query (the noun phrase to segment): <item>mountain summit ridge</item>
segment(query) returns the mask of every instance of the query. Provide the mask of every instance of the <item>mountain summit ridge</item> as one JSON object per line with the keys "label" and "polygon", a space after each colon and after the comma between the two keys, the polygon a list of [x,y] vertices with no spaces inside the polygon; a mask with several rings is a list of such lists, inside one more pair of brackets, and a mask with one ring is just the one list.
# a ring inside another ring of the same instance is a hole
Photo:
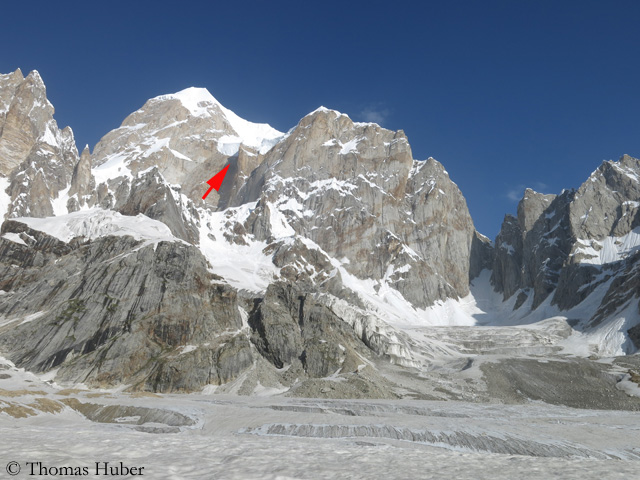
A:
{"label": "mountain summit ridge", "polygon": [[[110,387],[125,384],[134,390],[195,391],[210,385],[252,393],[259,385],[299,395],[318,395],[327,388],[339,396],[396,396],[400,390],[385,373],[391,364],[425,373],[438,368],[461,370],[454,365],[473,354],[456,328],[505,327],[529,324],[532,332],[551,321],[550,333],[524,335],[528,339],[545,338],[538,351],[605,356],[636,352],[635,330],[640,322],[636,289],[640,238],[640,161],[625,155],[619,162],[604,162],[579,189],[552,196],[526,190],[516,216],[507,216],[494,244],[476,231],[463,194],[437,160],[415,161],[405,132],[385,129],[374,123],[353,122],[346,114],[322,107],[306,115],[287,133],[242,119],[220,104],[207,90],[193,87],[151,99],[79,156],[71,130],[58,130],[39,75],[0,75],[0,105],[13,105],[0,116],[0,186],[7,185],[0,250],[0,351],[18,365],[38,373],[57,368],[57,381]],[[207,179],[229,164],[223,187],[203,200]],[[447,341],[434,337],[435,326],[449,327]],[[39,104],[33,116],[14,105]],[[17,131],[18,120],[33,129],[26,137]]]}

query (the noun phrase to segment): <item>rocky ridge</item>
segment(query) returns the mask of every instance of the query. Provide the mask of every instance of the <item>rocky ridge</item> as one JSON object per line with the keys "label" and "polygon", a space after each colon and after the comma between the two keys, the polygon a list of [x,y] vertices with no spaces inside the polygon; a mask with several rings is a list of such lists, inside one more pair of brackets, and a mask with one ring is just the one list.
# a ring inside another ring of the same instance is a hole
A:
{"label": "rocky ridge", "polygon": [[6,193],[9,197],[9,204],[4,206],[9,217],[30,216],[42,217],[51,216],[62,210],[55,201],[61,191],[68,187],[79,159],[72,130],[68,127],[60,131],[53,117],[54,108],[47,99],[45,86],[38,72],[33,71],[25,79],[19,69],[12,74],[0,76],[0,157],[0,173],[9,184]]}
{"label": "rocky ridge", "polygon": [[[94,147],[78,155],[70,128],[59,131],[40,76],[34,71],[26,79],[18,72],[0,77],[0,181],[7,197],[0,241],[0,352],[18,365],[38,373],[56,369],[56,381],[110,387],[126,384],[131,390],[194,391],[211,388],[248,394],[264,390],[305,396],[382,397],[401,395],[403,390],[386,375],[385,363],[425,373],[440,364],[459,372],[469,354],[456,335],[445,344],[420,329],[429,325],[473,325],[500,310],[503,320],[514,323],[567,311],[580,318],[567,318],[586,346],[606,326],[613,339],[598,352],[633,351],[637,318],[636,241],[639,162],[631,157],[603,164],[578,191],[552,196],[527,190],[515,216],[507,216],[494,245],[475,230],[462,193],[437,160],[415,161],[406,136],[325,108],[311,112],[286,134],[239,118],[203,89],[192,89],[151,99]],[[204,181],[227,164],[230,168],[222,188],[202,200]],[[598,297],[598,309],[587,315],[584,302]],[[490,270],[492,287],[479,295],[477,285],[487,285]],[[492,307],[481,312],[479,305],[492,301]],[[551,339],[562,343],[571,332]],[[504,303],[492,300],[495,288]]]}
{"label": "rocky ridge", "polygon": [[[559,195],[543,195],[528,189],[519,204],[517,217],[507,215],[497,238],[492,279],[497,290],[503,293],[504,300],[516,296],[515,309],[535,309],[546,301],[564,312],[576,308],[597,290],[601,291],[590,315],[579,319],[578,328],[588,329],[616,316],[624,322],[621,329],[623,334],[636,325],[638,281],[636,274],[639,241],[640,160],[624,155],[620,161],[604,161],[577,190],[565,190]],[[624,343],[627,354],[639,347],[628,339]]]}

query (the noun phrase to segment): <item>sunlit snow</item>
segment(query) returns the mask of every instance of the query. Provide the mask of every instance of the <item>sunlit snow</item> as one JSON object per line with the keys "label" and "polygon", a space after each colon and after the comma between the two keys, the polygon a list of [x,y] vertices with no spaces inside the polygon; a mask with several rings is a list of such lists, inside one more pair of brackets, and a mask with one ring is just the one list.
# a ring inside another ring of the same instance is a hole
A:
{"label": "sunlit snow", "polygon": [[225,226],[227,222],[242,222],[255,206],[255,202],[221,212],[214,212],[202,211],[199,244],[200,249],[211,265],[212,273],[222,276],[226,282],[239,289],[254,292],[264,292],[268,286],[278,274],[279,270],[273,263],[270,256],[262,252],[267,246],[266,242],[251,241],[244,245],[230,242],[225,235],[226,231]]}
{"label": "sunlit snow", "polygon": [[[222,141],[223,146],[218,147],[223,154],[230,155],[236,154],[240,143],[258,149],[260,153],[265,153],[282,138],[284,134],[276,130],[267,124],[255,123],[245,120],[218,102],[207,89],[191,87],[176,93],[157,97],[158,100],[177,99],[186,107],[193,116],[206,117],[213,115],[209,107],[215,107],[221,111],[237,135],[238,142],[229,141],[229,137]],[[239,144],[234,148],[235,143]]]}
{"label": "sunlit snow", "polygon": [[83,237],[89,240],[109,235],[116,236],[131,236],[138,240],[145,240],[151,243],[157,243],[162,241],[177,242],[183,242],[173,236],[169,228],[163,223],[141,214],[134,216],[126,216],[113,211],[95,208],[54,217],[40,218],[23,217],[14,219],[15,221],[26,224],[31,228],[48,234],[64,242],[68,242],[75,237]]}
{"label": "sunlit snow", "polygon": [[10,196],[6,191],[10,184],[10,182],[8,178],[0,176],[0,222],[4,221],[4,218],[8,211],[11,200]]}
{"label": "sunlit snow", "polygon": [[640,227],[637,227],[627,234],[619,237],[614,237],[610,236],[601,241],[595,240],[576,240],[581,246],[575,250],[574,254],[581,254],[586,257],[580,259],[580,263],[598,265],[604,265],[622,260],[637,251],[640,247]]}

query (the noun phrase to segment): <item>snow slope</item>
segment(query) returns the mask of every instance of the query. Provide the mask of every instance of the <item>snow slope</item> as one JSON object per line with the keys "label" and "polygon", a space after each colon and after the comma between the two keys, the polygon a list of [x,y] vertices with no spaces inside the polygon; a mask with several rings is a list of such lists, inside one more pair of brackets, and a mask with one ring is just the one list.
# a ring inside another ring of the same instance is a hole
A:
{"label": "snow slope", "polygon": [[237,208],[230,208],[221,212],[211,212],[201,209],[200,249],[211,265],[211,272],[223,277],[229,284],[240,290],[245,290],[256,293],[264,292],[271,281],[278,276],[279,270],[273,263],[270,256],[262,252],[267,246],[266,242],[259,242],[246,237],[246,245],[238,244],[229,241],[225,235],[227,222],[242,222],[255,207],[255,203],[250,203]]}
{"label": "snow slope", "polygon": [[581,245],[573,254],[583,254],[586,258],[582,259],[579,263],[598,265],[604,265],[622,260],[636,252],[640,247],[640,227],[637,227],[627,234],[619,237],[610,236],[600,241],[596,240],[576,240]]}
{"label": "snow slope", "polygon": [[103,236],[131,236],[138,240],[143,240],[147,242],[156,244],[163,241],[176,242],[184,242],[172,235],[170,229],[163,223],[152,219],[142,214],[135,216],[125,216],[113,211],[96,208],[53,217],[41,218],[24,217],[12,219],[18,222],[23,223],[35,230],[41,231],[55,237],[64,242],[68,242],[76,237],[83,237],[89,241]]}

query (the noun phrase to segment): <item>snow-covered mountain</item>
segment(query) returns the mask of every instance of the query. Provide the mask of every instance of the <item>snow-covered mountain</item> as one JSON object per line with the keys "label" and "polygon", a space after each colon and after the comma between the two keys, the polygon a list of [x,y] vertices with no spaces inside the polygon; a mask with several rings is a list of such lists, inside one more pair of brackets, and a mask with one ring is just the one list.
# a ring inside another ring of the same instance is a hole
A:
{"label": "snow-covered mountain", "polygon": [[505,301],[515,300],[514,309],[521,316],[530,311],[551,309],[573,320],[572,328],[596,339],[592,353],[603,355],[618,355],[635,352],[640,345],[636,333],[640,319],[638,308],[637,268],[640,251],[640,202],[640,161],[624,154],[620,161],[604,161],[578,190],[565,190],[559,195],[543,195],[527,189],[519,205],[517,217],[507,215],[497,239],[492,280],[496,290],[502,292]]}
{"label": "snow-covered mountain", "polygon": [[[637,247],[640,243],[636,217],[640,198],[640,161],[627,157],[603,164],[579,190],[549,197],[527,190],[515,217],[508,216],[494,245],[475,230],[464,197],[437,160],[415,161],[406,136],[322,107],[306,116],[286,134],[239,118],[204,89],[192,88],[149,100],[95,146],[79,155],[70,129],[58,130],[39,75],[34,71],[25,79],[19,71],[0,77],[0,207],[4,221],[0,235],[0,353],[22,367],[35,372],[56,371],[55,381],[112,387],[124,384],[133,390],[178,391],[288,392],[301,396],[371,397],[418,396],[433,398],[492,398],[491,386],[512,373],[502,360],[509,355],[531,369],[531,356],[577,355],[575,363],[586,383],[603,373],[582,357],[631,354],[638,348]],[[202,200],[209,178],[228,164],[229,169],[221,189]],[[549,382],[550,372],[537,372]]]}

